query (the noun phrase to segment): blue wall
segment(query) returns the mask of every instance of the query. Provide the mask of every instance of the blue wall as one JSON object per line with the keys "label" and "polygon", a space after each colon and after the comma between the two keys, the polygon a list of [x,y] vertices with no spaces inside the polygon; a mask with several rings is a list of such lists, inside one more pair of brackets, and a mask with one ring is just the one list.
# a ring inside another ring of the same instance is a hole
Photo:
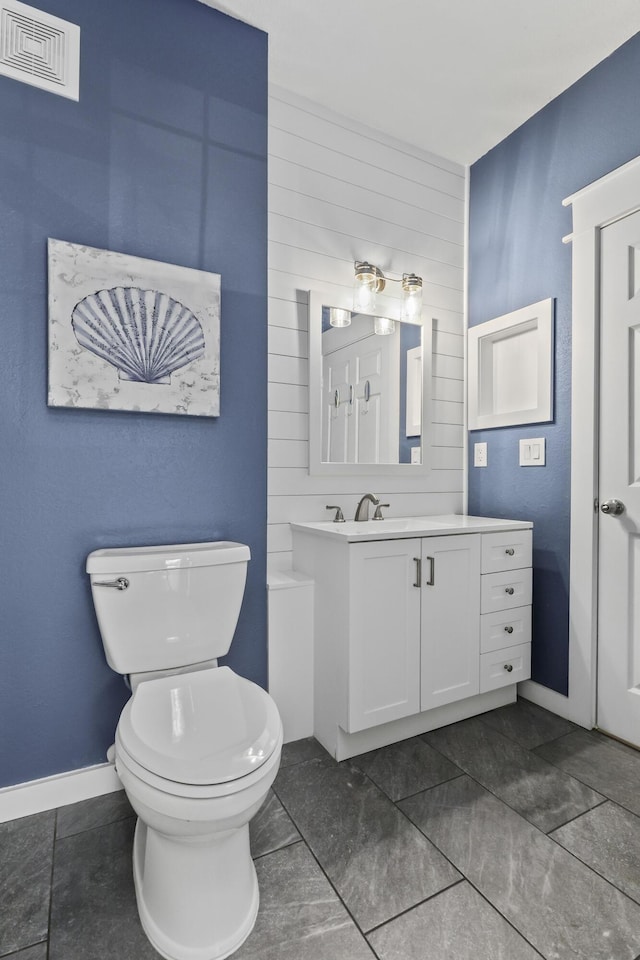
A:
{"label": "blue wall", "polygon": [[[473,325],[548,297],[555,298],[555,415],[553,423],[473,432],[470,436],[470,463],[473,463],[473,442],[488,440],[488,468],[469,468],[469,513],[534,520],[534,612],[533,679],[560,692],[568,693],[568,595],[570,515],[571,247],[561,243],[562,236],[571,232],[571,209],[561,207],[563,198],[640,154],[640,33],[472,166],[470,184],[469,321]],[[547,464],[543,469],[518,467],[518,438],[545,436]]]}
{"label": "blue wall", "polygon": [[[266,199],[267,35],[191,0],[40,0],[39,7],[82,26],[81,99],[78,104],[0,77],[0,327],[2,334],[0,393],[0,598],[0,786],[104,761],[126,693],[123,682],[105,663],[84,569],[86,554],[97,547],[229,538],[249,543],[253,557],[239,626],[227,663],[263,685],[266,679]],[[46,237],[51,237],[221,273],[221,415],[219,419],[56,409],[46,407],[47,351]]]}

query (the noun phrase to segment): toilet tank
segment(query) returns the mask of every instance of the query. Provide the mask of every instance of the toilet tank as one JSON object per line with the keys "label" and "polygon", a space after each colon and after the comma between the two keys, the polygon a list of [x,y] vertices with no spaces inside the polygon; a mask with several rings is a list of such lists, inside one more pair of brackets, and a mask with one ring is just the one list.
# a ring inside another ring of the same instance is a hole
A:
{"label": "toilet tank", "polygon": [[187,666],[220,657],[228,652],[237,623],[242,602],[250,553],[249,546],[229,541],[96,550],[87,557],[86,569],[90,576],[93,600],[107,660],[112,669],[122,674],[161,670]]}

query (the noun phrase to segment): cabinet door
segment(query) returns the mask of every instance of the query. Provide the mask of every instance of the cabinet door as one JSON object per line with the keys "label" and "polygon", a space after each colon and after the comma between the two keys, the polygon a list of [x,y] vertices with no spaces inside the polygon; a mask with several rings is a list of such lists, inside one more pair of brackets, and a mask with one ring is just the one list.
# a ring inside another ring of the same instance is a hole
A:
{"label": "cabinet door", "polygon": [[422,540],[422,569],[423,577],[421,622],[422,630],[421,682],[421,709],[425,710],[472,696],[479,692],[480,565],[481,551],[481,534],[428,538]]}
{"label": "cabinet door", "polygon": [[415,586],[421,546],[420,539],[364,542],[350,545],[350,631],[347,717],[343,726],[350,733],[420,712],[420,586]]}

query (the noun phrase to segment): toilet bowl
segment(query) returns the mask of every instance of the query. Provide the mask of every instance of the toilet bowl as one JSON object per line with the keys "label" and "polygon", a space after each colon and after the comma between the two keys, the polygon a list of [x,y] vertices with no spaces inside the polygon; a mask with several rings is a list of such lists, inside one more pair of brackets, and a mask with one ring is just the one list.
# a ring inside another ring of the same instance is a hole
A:
{"label": "toilet bowl", "polygon": [[[140,669],[142,660],[149,668],[132,676],[133,693],[122,712],[115,735],[115,766],[138,820],[134,838],[133,871],[138,910],[143,928],[156,950],[169,960],[222,960],[238,950],[254,926],[259,904],[258,884],[249,846],[249,823],[264,801],[279,768],[283,731],[276,705],[263,688],[212,662],[230,643],[244,586],[243,570],[225,571],[221,578],[224,598],[214,587],[223,566],[245,567],[249,548],[228,544],[173,545],[156,549],[150,560],[139,547],[116,551],[96,551],[87,562],[107,657],[117,669],[123,667],[123,657]],[[168,643],[205,658],[168,667],[162,665]],[[152,641],[139,604],[148,605],[152,596],[171,614],[160,631],[157,607],[150,615]],[[145,647],[141,657],[120,647],[125,632],[135,645]],[[138,586],[137,596],[127,595],[128,604],[118,604],[118,595]],[[212,614],[216,604],[225,605],[225,614],[218,619]],[[235,618],[227,616],[229,602],[237,607]],[[243,586],[238,596],[238,573]],[[125,580],[128,587],[111,585]],[[131,618],[138,626],[129,631]],[[118,576],[106,581],[105,574]]]}

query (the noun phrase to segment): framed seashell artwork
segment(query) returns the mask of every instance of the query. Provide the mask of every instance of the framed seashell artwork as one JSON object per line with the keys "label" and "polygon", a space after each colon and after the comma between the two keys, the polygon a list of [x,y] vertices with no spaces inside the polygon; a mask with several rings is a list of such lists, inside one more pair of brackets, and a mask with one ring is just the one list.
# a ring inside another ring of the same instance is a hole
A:
{"label": "framed seashell artwork", "polygon": [[48,405],[54,406],[214,417],[219,416],[220,386],[220,275],[54,239],[48,239],[49,324],[49,366]]}

